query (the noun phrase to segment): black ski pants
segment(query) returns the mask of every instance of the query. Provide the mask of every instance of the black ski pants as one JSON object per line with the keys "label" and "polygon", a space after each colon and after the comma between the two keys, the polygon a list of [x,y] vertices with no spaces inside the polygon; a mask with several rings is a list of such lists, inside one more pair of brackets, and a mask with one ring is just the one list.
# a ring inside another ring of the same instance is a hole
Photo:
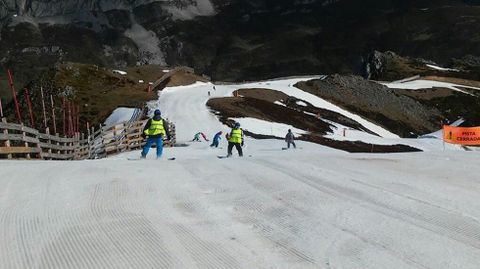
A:
{"label": "black ski pants", "polygon": [[294,141],[287,141],[287,147],[290,148],[290,144],[292,144],[295,149],[296,147],[296,145]]}
{"label": "black ski pants", "polygon": [[232,150],[234,146],[235,146],[239,154],[239,156],[243,156],[243,151],[240,143],[235,143],[229,142],[228,145],[228,156],[231,156],[232,154]]}

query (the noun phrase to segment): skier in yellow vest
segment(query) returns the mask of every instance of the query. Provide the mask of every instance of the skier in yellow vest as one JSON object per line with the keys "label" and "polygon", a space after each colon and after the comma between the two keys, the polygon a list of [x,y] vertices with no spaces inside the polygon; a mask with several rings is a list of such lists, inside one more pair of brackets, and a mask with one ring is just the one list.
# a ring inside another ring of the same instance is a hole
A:
{"label": "skier in yellow vest", "polygon": [[157,158],[161,158],[163,151],[163,139],[166,138],[170,141],[170,136],[168,123],[162,119],[160,109],[155,109],[153,118],[149,119],[144,127],[142,137],[148,139],[146,143],[141,154],[141,158],[146,158],[150,148],[151,148],[152,144],[156,144],[156,152]]}
{"label": "skier in yellow vest", "polygon": [[231,157],[232,155],[232,150],[235,145],[240,157],[244,156],[243,155],[242,147],[244,144],[244,138],[243,131],[240,127],[240,123],[236,122],[229,135],[228,136],[228,152],[227,157]]}

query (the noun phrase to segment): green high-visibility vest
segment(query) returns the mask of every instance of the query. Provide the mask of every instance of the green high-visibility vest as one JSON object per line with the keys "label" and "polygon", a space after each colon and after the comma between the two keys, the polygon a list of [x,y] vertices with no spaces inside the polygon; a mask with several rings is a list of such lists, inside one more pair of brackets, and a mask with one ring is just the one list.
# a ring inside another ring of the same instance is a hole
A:
{"label": "green high-visibility vest", "polygon": [[230,134],[229,142],[234,143],[242,143],[242,135],[243,133],[241,129],[232,129],[231,133]]}
{"label": "green high-visibility vest", "polygon": [[145,135],[150,136],[160,135],[164,136],[166,135],[166,131],[165,131],[163,119],[157,121],[157,120],[152,119],[151,122],[150,127],[146,130],[144,131]]}

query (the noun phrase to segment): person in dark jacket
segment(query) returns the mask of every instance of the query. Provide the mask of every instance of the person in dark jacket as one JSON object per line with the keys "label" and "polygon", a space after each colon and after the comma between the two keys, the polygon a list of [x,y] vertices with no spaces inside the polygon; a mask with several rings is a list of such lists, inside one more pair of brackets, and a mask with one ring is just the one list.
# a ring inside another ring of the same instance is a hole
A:
{"label": "person in dark jacket", "polygon": [[290,144],[292,144],[295,149],[296,147],[296,145],[294,141],[295,139],[295,137],[291,130],[292,129],[289,129],[287,134],[286,135],[285,140],[287,143],[287,148],[290,148]]}
{"label": "person in dark jacket", "polygon": [[141,154],[141,158],[146,158],[147,154],[148,154],[149,150],[153,144],[156,144],[156,152],[157,158],[161,158],[163,151],[163,139],[166,138],[170,141],[170,136],[168,123],[161,117],[161,111],[158,109],[156,109],[152,118],[148,120],[143,130],[142,137],[147,139],[146,143]]}
{"label": "person in dark jacket", "polygon": [[232,155],[232,150],[234,145],[239,153],[239,156],[242,157],[243,153],[242,146],[244,146],[244,138],[243,131],[240,127],[240,123],[236,122],[230,133],[227,137],[228,137],[228,150],[227,157],[231,157]]}
{"label": "person in dark jacket", "polygon": [[221,137],[223,132],[221,130],[220,132],[216,133],[214,137],[211,145],[209,146],[211,147],[215,147],[216,149],[219,145],[219,141],[221,140]]}

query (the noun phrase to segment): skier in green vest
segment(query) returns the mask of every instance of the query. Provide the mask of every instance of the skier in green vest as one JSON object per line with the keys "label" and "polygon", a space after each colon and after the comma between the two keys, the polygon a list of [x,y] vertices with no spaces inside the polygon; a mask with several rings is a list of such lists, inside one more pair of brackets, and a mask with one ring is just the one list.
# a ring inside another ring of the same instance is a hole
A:
{"label": "skier in green vest", "polygon": [[157,158],[161,158],[163,151],[163,140],[165,137],[170,141],[170,136],[168,123],[161,117],[161,112],[159,109],[155,109],[153,118],[149,119],[144,127],[142,137],[148,139],[146,143],[141,154],[141,158],[146,158],[150,148],[151,148],[152,144],[156,144],[156,152]]}
{"label": "skier in green vest", "polygon": [[232,155],[232,150],[234,146],[237,150],[241,158],[243,155],[242,147],[244,144],[244,138],[243,131],[240,127],[240,123],[236,122],[229,135],[228,136],[228,152],[227,157],[231,157]]}

